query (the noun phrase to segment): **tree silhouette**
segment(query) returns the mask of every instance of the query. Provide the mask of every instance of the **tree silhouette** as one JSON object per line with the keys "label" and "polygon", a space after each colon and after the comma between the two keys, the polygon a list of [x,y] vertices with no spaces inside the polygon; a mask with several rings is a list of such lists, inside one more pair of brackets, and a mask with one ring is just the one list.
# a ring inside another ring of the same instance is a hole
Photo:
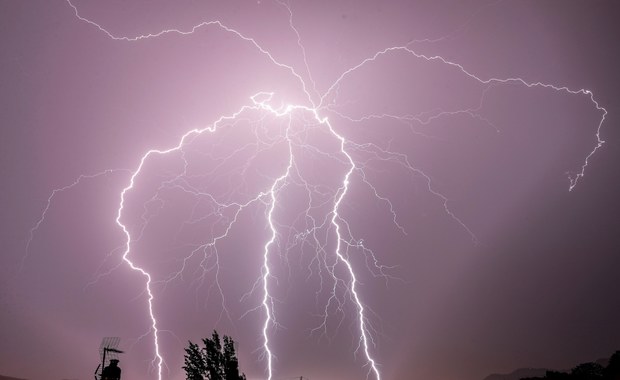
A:
{"label": "tree silhouette", "polygon": [[597,363],[590,362],[581,364],[572,369],[571,374],[573,378],[583,380],[602,380],[605,368],[601,365]]}
{"label": "tree silhouette", "polygon": [[189,340],[189,345],[185,350],[185,366],[182,368],[186,371],[186,380],[246,380],[245,374],[240,374],[238,362],[234,345],[234,340],[228,336],[224,335],[223,340],[223,346],[218,333],[214,330],[211,338],[206,338],[202,339],[204,346],[202,348]]}
{"label": "tree silhouette", "polygon": [[555,371],[547,371],[544,377],[533,377],[523,378],[520,380],[620,380],[620,351],[616,351],[611,357],[606,367],[594,362],[583,363],[578,365],[569,372],[571,373]]}
{"label": "tree silhouette", "polygon": [[550,380],[567,380],[572,379],[571,375],[567,373],[558,371],[547,371],[545,377],[543,378]]}
{"label": "tree silhouette", "polygon": [[603,378],[606,380],[620,380],[620,351],[616,351],[611,357],[607,366],[605,369],[604,376]]}
{"label": "tree silhouette", "polygon": [[204,360],[202,351],[198,345],[191,342],[189,342],[189,347],[184,350],[186,351],[185,358],[185,364],[184,368],[186,372],[186,380],[204,380],[203,374],[207,373],[206,372],[206,364]]}
{"label": "tree silhouette", "polygon": [[547,370],[545,376],[543,377],[531,377],[523,378],[520,380],[573,380],[573,377],[569,373]]}

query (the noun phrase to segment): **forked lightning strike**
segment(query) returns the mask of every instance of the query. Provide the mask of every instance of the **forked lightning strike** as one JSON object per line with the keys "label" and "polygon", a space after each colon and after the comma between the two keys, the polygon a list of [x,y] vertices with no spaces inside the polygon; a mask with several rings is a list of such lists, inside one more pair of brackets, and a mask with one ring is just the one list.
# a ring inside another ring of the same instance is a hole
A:
{"label": "forked lightning strike", "polygon": [[[349,257],[348,248],[357,248],[370,258],[369,270],[376,275],[389,277],[371,249],[364,246],[362,240],[355,238],[347,221],[341,214],[341,205],[348,193],[352,177],[358,174],[362,183],[369,187],[377,199],[387,205],[396,227],[405,233],[404,229],[398,222],[396,211],[388,198],[380,194],[366,176],[363,164],[357,164],[351,152],[363,152],[378,160],[398,165],[413,175],[423,175],[429,192],[441,200],[446,214],[462,227],[476,241],[475,234],[448,208],[449,199],[433,188],[431,178],[411,163],[405,154],[391,151],[374,144],[357,144],[336,131],[329,120],[321,115],[322,110],[333,112],[338,116],[353,122],[357,121],[389,118],[425,124],[445,115],[466,114],[494,126],[478,113],[487,89],[494,85],[517,84],[528,88],[537,87],[572,95],[586,95],[594,106],[602,115],[596,130],[596,145],[585,159],[579,172],[569,177],[569,190],[573,189],[584,175],[590,159],[603,144],[600,133],[607,112],[597,101],[591,91],[583,89],[574,90],[567,87],[537,82],[528,82],[520,77],[483,79],[458,64],[438,55],[430,56],[415,52],[409,45],[389,47],[377,52],[341,74],[322,96],[318,93],[308,62],[300,34],[293,22],[293,13],[289,4],[278,0],[274,0],[288,12],[290,28],[295,35],[303,57],[305,76],[300,75],[292,66],[279,61],[255,40],[217,20],[201,22],[188,30],[166,29],[156,33],[133,37],[117,36],[97,23],[80,15],[76,6],[67,0],[77,19],[96,28],[113,40],[131,42],[158,37],[167,34],[190,35],[204,27],[216,27],[234,35],[248,43],[274,65],[287,71],[296,79],[307,98],[308,105],[288,105],[275,109],[269,103],[272,93],[260,93],[250,97],[252,103],[241,107],[237,112],[229,116],[223,116],[210,126],[185,133],[177,144],[168,149],[147,151],[142,157],[136,169],[132,171],[129,183],[122,189],[115,221],[125,236],[122,258],[130,268],[145,278],[145,290],[148,295],[148,311],[154,347],[153,364],[156,368],[158,380],[162,380],[164,360],[160,348],[158,323],[154,307],[153,279],[149,272],[133,262],[130,256],[135,239],[122,219],[127,202],[127,195],[133,190],[147,160],[153,156],[180,152],[191,138],[204,134],[215,133],[247,111],[259,111],[277,118],[289,118],[283,138],[288,147],[288,163],[283,171],[270,185],[244,202],[219,202],[211,194],[206,194],[219,210],[233,209],[233,215],[223,232],[192,251],[183,261],[181,268],[169,277],[170,281],[182,275],[190,258],[202,253],[206,262],[208,249],[214,249],[219,241],[227,237],[230,230],[237,222],[239,214],[255,203],[263,203],[266,208],[265,216],[271,237],[264,243],[261,274],[250,293],[262,287],[262,308],[265,315],[262,331],[267,379],[272,380],[274,353],[270,345],[269,329],[276,324],[274,299],[269,289],[273,274],[269,258],[280,233],[273,217],[282,190],[295,181],[303,184],[312,200],[312,188],[297,171],[294,149],[295,142],[291,132],[291,119],[296,112],[307,113],[339,143],[339,157],[331,156],[348,167],[331,199],[331,209],[321,222],[310,216],[310,204],[305,216],[312,221],[312,226],[296,235],[298,239],[311,239],[318,253],[315,259],[332,277],[334,284],[325,311],[323,324],[314,329],[326,331],[329,304],[334,301],[341,307],[345,301],[337,295],[338,284],[344,284],[357,311],[356,321],[359,334],[357,351],[361,349],[365,358],[368,376],[381,380],[380,368],[371,352],[373,340],[365,306],[358,291],[358,278]],[[357,119],[339,113],[328,104],[329,97],[348,76],[363,66],[377,63],[381,57],[400,53],[457,70],[463,75],[485,86],[478,108],[447,111],[439,110],[428,115],[367,115]],[[81,175],[73,184],[53,190],[39,219],[31,230],[26,249],[28,250],[34,235],[44,221],[54,197],[59,193],[78,185],[81,180],[100,176],[113,172],[109,170],[92,175]],[[327,228],[335,234],[334,263],[327,263],[325,257],[318,256],[328,242],[320,241],[318,230]],[[334,267],[339,263],[346,266],[347,281],[337,277]],[[225,297],[220,286],[220,296]],[[223,302],[222,307],[227,312]]]}

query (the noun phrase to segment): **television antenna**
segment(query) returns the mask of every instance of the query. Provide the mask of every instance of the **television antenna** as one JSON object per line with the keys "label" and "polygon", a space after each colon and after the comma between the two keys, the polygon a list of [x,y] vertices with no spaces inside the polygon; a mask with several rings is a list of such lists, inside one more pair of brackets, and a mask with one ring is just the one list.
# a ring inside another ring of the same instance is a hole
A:
{"label": "television antenna", "polygon": [[101,358],[101,362],[96,369],[94,375],[96,380],[101,380],[103,370],[106,366],[106,361],[118,360],[118,354],[123,353],[123,351],[118,349],[120,341],[120,337],[104,337],[100,345],[99,352]]}

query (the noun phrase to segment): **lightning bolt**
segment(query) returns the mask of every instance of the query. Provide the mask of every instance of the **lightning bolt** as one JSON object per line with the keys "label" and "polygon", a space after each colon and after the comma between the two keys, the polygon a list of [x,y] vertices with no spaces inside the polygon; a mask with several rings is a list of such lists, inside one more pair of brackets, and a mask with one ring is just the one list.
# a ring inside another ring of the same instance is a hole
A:
{"label": "lightning bolt", "polygon": [[44,222],[55,198],[61,193],[68,191],[77,186],[84,181],[119,172],[129,172],[129,170],[123,169],[108,169],[97,173],[89,175],[81,175],[74,181],[72,183],[62,187],[54,189],[50,194],[46,201],[45,207],[41,213],[39,218],[32,228],[30,229],[25,249],[26,253],[23,257],[17,273],[21,273],[28,258],[28,254],[30,251],[30,247],[34,239],[36,233]]}
{"label": "lightning bolt", "polygon": [[496,84],[517,84],[530,88],[539,87],[569,94],[576,95],[584,95],[588,97],[597,110],[601,112],[601,118],[598,124],[595,135],[597,140],[596,145],[589,154],[585,158],[580,171],[574,174],[569,174],[569,191],[572,191],[579,181],[584,175],[590,159],[603,145],[605,141],[601,139],[600,132],[608,112],[594,97],[593,92],[587,89],[571,89],[566,86],[559,86],[547,83],[539,82],[529,82],[524,79],[519,77],[501,78],[491,78],[483,79],[467,70],[460,64],[449,60],[439,55],[430,56],[416,52],[407,46],[392,46],[384,49],[365,59],[357,65],[349,69],[342,73],[321,98],[319,108],[324,104],[328,96],[336,90],[341,82],[344,78],[365,65],[374,62],[381,57],[390,54],[400,52],[408,54],[416,58],[431,62],[436,61],[448,66],[456,69],[466,76],[483,85]]}
{"label": "lightning bolt", "polygon": [[[362,182],[371,189],[377,199],[386,204],[397,228],[406,233],[389,198],[383,196],[366,177],[365,162],[355,159],[354,152],[363,153],[374,159],[398,165],[412,175],[423,176],[428,191],[442,202],[445,213],[466,231],[475,242],[476,237],[463,221],[449,208],[449,199],[433,188],[431,177],[411,163],[407,155],[370,143],[356,143],[337,131],[323,112],[332,112],[338,117],[354,122],[378,119],[394,119],[409,123],[427,124],[440,117],[457,114],[465,114],[495,126],[479,114],[486,91],[493,86],[514,84],[528,88],[541,88],[565,94],[585,96],[602,115],[596,129],[596,144],[586,157],[578,172],[569,175],[569,191],[573,190],[586,171],[590,158],[605,144],[599,135],[608,111],[598,103],[590,89],[577,89],[540,82],[529,82],[520,77],[498,78],[483,78],[462,66],[439,55],[426,55],[417,52],[410,47],[416,40],[402,46],[392,46],[376,52],[343,72],[323,94],[319,93],[310,69],[300,33],[295,26],[292,9],[286,2],[275,0],[288,12],[290,28],[296,36],[298,46],[302,52],[305,72],[302,77],[292,66],[281,62],[254,39],[217,20],[200,22],[187,30],[166,29],[156,33],[129,37],[116,35],[97,23],[81,15],[71,0],[66,0],[78,20],[99,30],[112,40],[131,43],[172,34],[183,36],[193,34],[200,28],[215,27],[227,32],[248,43],[275,66],[285,70],[296,79],[307,98],[307,105],[285,105],[275,109],[270,103],[273,94],[262,92],[250,97],[251,102],[229,116],[223,116],[207,127],[193,129],[184,134],[177,144],[167,149],[150,149],[142,156],[137,167],[131,171],[129,182],[121,191],[115,222],[124,235],[122,260],[134,271],[144,278],[154,351],[153,365],[156,369],[158,380],[162,379],[165,362],[160,349],[160,330],[154,309],[155,297],[153,276],[145,269],[132,260],[132,248],[141,235],[133,236],[124,220],[128,195],[137,188],[136,181],[143,174],[145,165],[152,157],[180,153],[185,166],[181,173],[161,185],[175,187],[194,195],[207,197],[215,207],[214,214],[221,216],[225,211],[232,210],[223,231],[191,251],[178,270],[165,280],[166,284],[183,275],[191,258],[202,253],[201,268],[205,271],[218,266],[217,243],[228,236],[241,213],[252,205],[261,204],[266,207],[265,216],[270,235],[264,245],[261,275],[248,295],[260,289],[262,293],[261,303],[255,310],[262,309],[264,316],[262,327],[263,349],[268,380],[273,378],[274,352],[270,345],[270,330],[277,324],[275,300],[270,287],[274,278],[270,258],[279,242],[281,229],[276,220],[275,213],[281,194],[287,187],[294,184],[304,187],[309,195],[308,206],[303,216],[311,225],[295,234],[296,238],[316,248],[316,256],[313,260],[319,270],[322,291],[324,268],[334,282],[325,308],[324,321],[316,330],[326,329],[329,306],[333,303],[342,311],[345,300],[336,292],[339,286],[345,288],[356,311],[357,329],[359,333],[357,350],[363,352],[368,378],[381,379],[380,366],[374,358],[372,329],[367,316],[368,311],[359,292],[359,281],[350,257],[350,249],[358,249],[366,255],[368,270],[378,276],[389,278],[388,267],[382,266],[373,251],[356,238],[340,209],[350,189],[352,176],[358,175]],[[441,110],[425,115],[405,115],[371,114],[356,119],[333,109],[333,99],[343,81],[364,66],[375,64],[385,56],[399,54],[449,67],[484,87],[478,107],[460,110]],[[245,202],[223,201],[184,182],[188,165],[184,150],[196,137],[206,134],[213,134],[226,127],[233,126],[242,114],[253,111],[288,121],[281,139],[288,147],[287,164],[279,176],[272,178],[269,186],[251,196]],[[329,212],[319,220],[311,215],[313,193],[317,191],[300,173],[296,163],[294,149],[299,145],[344,164],[347,168],[336,191],[329,197]],[[337,154],[327,153],[298,141],[291,118],[297,113],[307,115],[336,141],[339,147]],[[70,185],[53,190],[39,219],[31,230],[27,245],[28,251],[35,234],[42,224],[55,196],[77,185],[83,180],[108,174],[114,171],[110,170],[91,175],[83,175]],[[321,237],[321,231],[328,231],[334,234],[333,262],[328,260],[327,237]],[[347,279],[340,278],[336,273],[336,265],[344,266]],[[225,296],[215,277],[223,301]],[[143,230],[149,218],[143,217]],[[216,259],[216,264],[208,264],[211,259]],[[227,313],[226,306],[222,300],[223,310]],[[287,250],[300,243],[296,241]]]}

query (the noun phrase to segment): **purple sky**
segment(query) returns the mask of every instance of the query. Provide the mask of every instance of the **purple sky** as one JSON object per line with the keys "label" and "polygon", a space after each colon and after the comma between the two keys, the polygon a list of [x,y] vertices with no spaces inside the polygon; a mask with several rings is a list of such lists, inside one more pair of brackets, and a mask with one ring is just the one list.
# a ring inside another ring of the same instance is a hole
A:
{"label": "purple sky", "polygon": [[[481,380],[488,374],[524,367],[569,368],[620,350],[620,298],[616,270],[620,266],[619,6],[613,1],[0,2],[0,374],[32,379],[92,379],[102,337],[120,336],[124,377],[140,380],[158,378],[145,277],[123,260],[127,238],[116,220],[123,189],[126,190],[120,221],[132,239],[126,258],[150,275],[164,380],[182,380],[183,347],[216,329],[237,341],[241,367],[249,379],[267,379],[268,355],[264,349],[264,279],[267,278],[269,310],[277,323],[267,323],[274,380],[303,376],[313,380],[377,378],[369,363],[374,360],[382,379]],[[571,181],[597,145],[596,135],[605,108],[607,112],[599,137],[607,142],[590,157],[584,175],[570,192]],[[182,147],[165,155],[151,154],[139,167],[148,149],[173,149],[190,129],[216,128],[189,136]],[[213,20],[190,34],[176,32],[131,40],[166,30],[191,31],[192,27]],[[368,356],[360,339],[360,305],[362,305]],[[355,273],[357,304],[347,263]],[[270,276],[264,276],[265,245]],[[494,79],[521,78],[522,81],[488,81]]]}

